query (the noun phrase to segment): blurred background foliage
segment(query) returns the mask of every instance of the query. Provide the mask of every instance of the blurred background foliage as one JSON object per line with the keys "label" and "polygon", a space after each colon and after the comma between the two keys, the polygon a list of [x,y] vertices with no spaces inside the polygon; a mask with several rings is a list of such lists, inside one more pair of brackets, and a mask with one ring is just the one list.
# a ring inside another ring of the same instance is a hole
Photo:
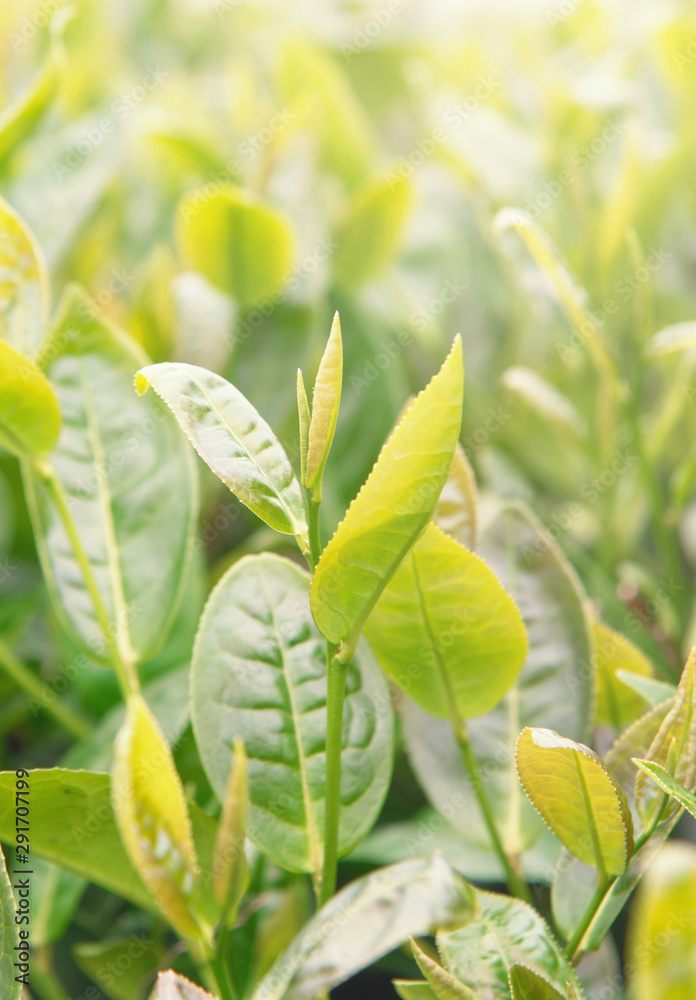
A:
{"label": "blurred background foliage", "polygon": [[[338,3],[231,0],[41,0],[2,0],[0,18],[0,192],[29,223],[49,261],[55,303],[68,281],[84,284],[103,312],[139,339],[153,360],[182,360],[210,367],[234,382],[266,417],[297,464],[295,369],[314,375],[335,309],[340,310],[345,346],[344,400],[326,478],[323,533],[328,537],[368,472],[405,399],[436,370],[456,331],[462,332],[467,375],[463,442],[483,491],[527,500],[570,557],[605,621],[626,633],[673,679],[696,635],[691,587],[696,560],[696,188],[696,14],[688,0],[488,0],[384,0]],[[0,643],[12,648],[95,727],[119,701],[114,678],[70,646],[44,596],[16,460],[0,454]],[[263,529],[202,465],[201,545],[177,622],[162,651],[141,670],[145,681],[185,676],[196,624],[211,583],[240,555],[283,545],[283,538]],[[1,766],[53,764],[67,749],[69,740],[3,673],[0,677]],[[176,759],[191,794],[205,804],[211,796],[191,741],[183,736]],[[391,820],[412,813],[417,804],[402,761],[388,805]],[[110,897],[96,894],[89,921],[111,923]],[[522,232],[504,207],[521,208],[529,217]],[[292,896],[286,905],[305,912],[306,899]],[[136,917],[126,908],[124,934]]]}

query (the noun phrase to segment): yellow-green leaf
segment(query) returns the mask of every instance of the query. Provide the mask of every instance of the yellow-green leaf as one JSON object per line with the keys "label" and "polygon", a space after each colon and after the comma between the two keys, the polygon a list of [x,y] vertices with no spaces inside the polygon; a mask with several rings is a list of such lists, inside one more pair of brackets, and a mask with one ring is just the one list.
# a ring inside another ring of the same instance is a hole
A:
{"label": "yellow-green leaf", "polygon": [[41,341],[48,315],[50,294],[47,268],[42,251],[33,235],[21,218],[4,200],[0,197],[0,339],[5,340],[28,357],[34,357]]}
{"label": "yellow-green leaf", "polygon": [[247,760],[243,741],[237,738],[234,743],[234,757],[228,780],[215,846],[213,866],[213,884],[216,900],[221,909],[224,922],[233,922],[238,905],[248,885],[249,875],[245,852],[245,842],[248,807],[248,785]]}
{"label": "yellow-green leaf", "polygon": [[532,802],[564,845],[583,862],[594,865],[602,876],[619,874],[624,871],[632,853],[633,837],[631,813],[624,793],[598,756],[589,747],[560,736],[552,730],[526,727],[521,733],[517,745],[517,767],[524,788]]}
{"label": "yellow-green leaf", "polygon": [[612,726],[619,732],[644,713],[645,701],[617,677],[617,670],[627,671],[633,674],[651,678],[653,674],[652,663],[629,639],[598,621],[593,626],[595,659],[598,685],[596,720],[598,724]]}
{"label": "yellow-green leaf", "polygon": [[186,265],[202,272],[212,284],[232,296],[245,308],[266,299],[281,288],[288,276],[293,254],[293,234],[287,218],[271,206],[245,191],[228,185],[212,196],[206,195],[204,189],[190,192],[180,201],[177,218],[177,239]]}
{"label": "yellow-green leaf", "polygon": [[656,333],[645,346],[645,352],[648,357],[652,357],[684,351],[693,349],[696,345],[696,320],[675,323],[663,328]]}
{"label": "yellow-green leaf", "polygon": [[477,1000],[477,996],[472,990],[430,957],[420,947],[412,938],[411,943],[414,956],[420,969],[438,1000]]}
{"label": "yellow-green leaf", "polygon": [[531,969],[521,964],[515,964],[510,967],[509,974],[509,982],[513,1000],[565,1000],[561,993],[543,977]]}
{"label": "yellow-green leaf", "polygon": [[442,717],[474,717],[492,709],[514,683],[522,667],[527,651],[526,633],[519,610],[489,566],[431,523],[410,551],[380,597],[365,626],[366,637],[381,664],[401,688],[430,713]]}
{"label": "yellow-green leaf", "polygon": [[[696,647],[690,654],[682,674],[673,706],[665,718],[644,759],[664,766],[688,792],[696,789]],[[645,826],[649,825],[655,810],[663,802],[663,792],[647,776],[643,771],[639,769],[635,784],[635,797],[637,811]],[[672,803],[671,813],[678,808],[677,803]],[[668,811],[663,814],[663,820],[669,816]]]}
{"label": "yellow-green leaf", "polygon": [[692,815],[696,818],[696,794],[688,790],[676,781],[669,771],[660,765],[650,761],[633,758],[633,761],[639,769],[653,779],[662,790],[671,796]]}
{"label": "yellow-green leaf", "polygon": [[449,472],[461,424],[464,373],[460,338],[456,338],[450,354],[439,372],[419,395],[386,442],[370,474],[323,553],[313,578],[310,596],[312,611],[319,630],[333,643],[342,643],[341,659],[346,663],[352,657],[362,627],[384,588],[413,544],[430,520]]}
{"label": "yellow-green leaf", "polygon": [[115,748],[111,790],[115,817],[124,846],[133,864],[165,915],[177,932],[187,939],[198,939],[202,933],[191,911],[189,902],[198,875],[198,865],[192,834],[191,823],[181,782],[175,767],[170,747],[141,695],[132,695],[128,702],[126,720],[118,735]]}
{"label": "yellow-green leaf", "polygon": [[310,416],[309,404],[303,378],[302,371],[298,368],[296,385],[299,428],[299,439],[301,470],[301,485],[306,486],[307,481],[306,477]]}
{"label": "yellow-green leaf", "polygon": [[52,450],[56,443],[60,428],[60,413],[58,401],[48,379],[36,365],[7,343],[0,341],[0,445],[18,456],[35,457]]}
{"label": "yellow-green leaf", "polygon": [[631,914],[628,933],[626,963],[633,1000],[692,1000],[696,995],[696,952],[694,928],[696,924],[696,847],[691,843],[671,841],[664,846],[646,872]]}
{"label": "yellow-green leaf", "polygon": [[417,981],[393,980],[392,984],[399,997],[403,1000],[437,1000],[437,996],[427,981]]}
{"label": "yellow-green leaf", "polygon": [[312,403],[311,420],[308,433],[308,444],[305,485],[312,491],[313,499],[318,502],[322,496],[322,480],[326,463],[333,439],[337,421],[341,395],[343,358],[340,319],[336,312],[332,325],[329,338],[321,360],[314,388]]}
{"label": "yellow-green leaf", "polygon": [[445,532],[466,548],[474,550],[477,544],[478,530],[478,493],[474,474],[465,452],[461,445],[457,444],[454,454],[451,469],[440,496],[434,516],[435,523]]}

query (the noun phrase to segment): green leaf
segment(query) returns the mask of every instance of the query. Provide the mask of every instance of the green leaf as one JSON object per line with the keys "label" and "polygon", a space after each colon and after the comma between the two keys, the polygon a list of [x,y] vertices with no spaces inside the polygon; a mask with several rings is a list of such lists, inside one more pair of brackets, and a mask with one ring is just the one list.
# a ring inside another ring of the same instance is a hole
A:
{"label": "green leaf", "polygon": [[432,523],[410,551],[380,597],[365,626],[365,634],[380,663],[402,689],[430,713],[445,718],[478,716],[493,708],[516,680],[527,653],[526,635],[519,611],[490,568],[478,557],[450,538]]}
{"label": "green leaf", "polygon": [[210,994],[189,980],[172,970],[160,971],[154,988],[148,1000],[216,1000]]}
{"label": "green leaf", "polygon": [[645,353],[649,358],[693,349],[696,345],[696,321],[687,321],[669,325],[658,331],[649,341],[644,348]]}
{"label": "green leaf", "polygon": [[[197,512],[197,481],[189,451],[168,411],[156,398],[141,403],[132,393],[132,378],[144,359],[134,343],[118,329],[99,318],[91,301],[75,285],[68,289],[49,336],[41,351],[41,363],[55,390],[63,416],[62,430],[50,460],[57,488],[71,516],[109,622],[109,629],[126,661],[143,660],[153,655],[165,640],[179,603],[193,542],[193,527]],[[94,657],[107,660],[104,637],[76,557],[48,484],[27,462],[23,469],[27,499],[43,571],[59,617],[76,642]]]}
{"label": "green leaf", "polygon": [[52,450],[58,438],[61,420],[59,405],[50,383],[38,367],[7,343],[0,341],[0,445],[15,455],[35,457]]}
{"label": "green leaf", "polygon": [[[652,664],[642,651],[621,634],[597,620],[593,627],[598,689],[596,715],[596,722],[600,725],[612,726],[619,732],[644,713],[645,700],[622,683],[622,677],[628,674],[649,678],[654,674]],[[622,671],[622,676],[618,676],[618,671]]]}
{"label": "green leaf", "polygon": [[683,787],[680,783],[676,781],[669,771],[660,765],[651,761],[634,758],[634,762],[638,768],[654,780],[661,789],[672,797],[692,815],[696,818],[696,794]]}
{"label": "green leaf", "polygon": [[115,1000],[143,1000],[147,984],[151,983],[152,971],[164,959],[164,947],[144,934],[132,934],[128,937],[109,937],[103,940],[83,942],[74,945],[71,949],[76,965],[103,990],[105,995]]}
{"label": "green leaf", "polygon": [[[15,922],[16,908],[12,890],[5,863],[4,855],[0,846],[0,986],[2,996],[8,1000],[18,1000],[22,989],[22,984],[15,979],[17,972],[14,967],[14,963],[17,959],[15,948],[19,941],[18,926]],[[3,839],[14,841],[15,832],[14,828],[11,834],[4,835]],[[14,808],[14,786],[12,799]],[[13,772],[12,777],[17,780]]]}
{"label": "green leaf", "polygon": [[198,939],[201,933],[191,912],[190,903],[198,872],[198,862],[194,845],[190,819],[182,785],[173,760],[171,750],[142,696],[138,694],[129,698],[125,722],[118,735],[115,747],[111,789],[115,816],[122,840],[131,861],[172,926],[186,939]]}
{"label": "green leaf", "polygon": [[643,707],[647,706],[654,707],[675,696],[677,689],[675,685],[650,677],[646,677],[625,669],[618,669],[615,675],[616,679],[640,695],[643,702]]}
{"label": "green leaf", "polygon": [[414,940],[410,940],[413,953],[420,970],[429,984],[438,1000],[477,1000],[476,994],[425,953]]}
{"label": "green leaf", "polygon": [[307,459],[309,443],[310,409],[303,378],[302,371],[298,368],[296,385],[299,428],[299,441],[301,468],[301,475],[300,480],[302,485],[306,487],[307,477]]}
{"label": "green leaf", "polygon": [[279,290],[288,279],[293,257],[293,234],[288,219],[275,208],[248,192],[229,186],[210,196],[202,189],[187,193],[180,202],[177,217],[177,240],[186,266],[201,271],[213,285],[232,296],[245,308],[267,299]]}
{"label": "green leaf", "polygon": [[670,841],[664,846],[648,871],[631,913],[628,934],[626,959],[632,1000],[691,1000],[696,994],[696,949],[694,945],[694,925],[696,921],[696,849],[692,843]]}
{"label": "green leaf", "polygon": [[[665,718],[650,746],[647,753],[635,755],[667,768],[678,783],[690,791],[696,790],[696,646],[690,653],[679,683],[673,706]],[[635,791],[636,809],[644,825],[648,827],[655,810],[662,804],[663,794],[642,770],[636,776]],[[679,809],[673,802],[662,818]]]}
{"label": "green leaf", "polygon": [[[141,880],[124,849],[114,820],[109,775],[55,768],[46,770],[29,770],[32,817],[32,853],[79,875],[151,912],[156,910],[152,897]],[[210,877],[216,823],[194,805],[191,809],[196,850],[201,862],[203,883]],[[0,772],[0,840],[11,841],[15,836],[15,789],[16,777],[14,772]],[[211,920],[215,918],[214,907],[208,906]],[[198,905],[206,903],[202,893]]]}
{"label": "green leaf", "polygon": [[565,1000],[565,997],[542,976],[522,964],[515,964],[510,967],[509,974],[509,982],[513,1000]]}
{"label": "green leaf", "polygon": [[437,936],[438,950],[445,966],[450,972],[481,995],[481,1000],[510,1000],[508,969],[515,964],[523,964],[542,975],[559,991],[565,990],[566,981],[579,986],[574,970],[564,957],[548,926],[540,915],[529,905],[517,899],[476,889],[475,896],[478,906],[472,918],[461,928],[450,931],[441,931]]}
{"label": "green leaf", "polygon": [[341,395],[343,359],[340,320],[336,312],[332,325],[328,342],[321,360],[315,383],[312,402],[311,421],[309,428],[305,485],[311,490],[314,502],[322,499],[322,481],[326,463],[331,447],[338,417]]}
{"label": "green leaf", "polygon": [[171,409],[184,432],[200,456],[233,493],[260,518],[279,532],[295,535],[304,551],[308,546],[306,521],[301,490],[285,452],[268,425],[238,389],[218,375],[196,366],[180,363],[163,363],[144,367],[137,375],[136,388],[142,395],[150,385]]}
{"label": "green leaf", "polygon": [[384,588],[433,515],[440,493],[449,473],[461,423],[463,376],[461,341],[457,336],[450,354],[439,372],[419,395],[386,442],[370,474],[323,553],[313,578],[310,597],[313,616],[321,632],[334,644],[344,644],[339,656],[342,662],[349,662],[364,624]]}
{"label": "green leaf", "polygon": [[50,288],[47,267],[43,254],[35,238],[21,218],[4,200],[0,197],[0,337],[28,357],[34,357],[41,341],[49,312]]}
{"label": "green leaf", "polygon": [[457,443],[450,472],[440,495],[434,516],[434,520],[438,527],[468,549],[474,550],[477,544],[478,530],[478,494],[474,474],[463,448]]}
{"label": "green leaf", "polygon": [[353,292],[368,280],[378,275],[393,256],[398,246],[413,199],[412,187],[408,179],[399,178],[380,178],[365,185],[359,193],[339,237],[339,246],[333,257],[333,270],[336,283],[344,291]]}
{"label": "green leaf", "polygon": [[[321,869],[323,850],[326,715],[326,647],[312,620],[308,603],[309,575],[294,564],[272,554],[244,557],[227,572],[211,594],[202,617],[194,651],[192,674],[192,719],[201,758],[212,785],[221,800],[225,795],[234,738],[243,739],[249,760],[249,836],[260,851],[292,871],[315,872]],[[339,854],[346,854],[367,834],[377,818],[390,781],[392,762],[392,711],[386,683],[366,644],[362,644],[348,673],[344,709]]]}
{"label": "green leaf", "polygon": [[249,875],[245,852],[245,843],[248,807],[248,772],[243,740],[235,740],[233,761],[228,780],[216,839],[213,863],[213,886],[216,900],[227,923],[234,923],[238,906],[246,890],[249,880]]}
{"label": "green leaf", "polygon": [[254,992],[252,1000],[304,1000],[330,990],[412,937],[430,934],[436,928],[469,918],[473,910],[472,888],[437,856],[416,859],[380,869],[354,881],[338,892],[309,922],[291,946],[279,959]]}
{"label": "green leaf", "polygon": [[38,947],[58,941],[62,939],[86,889],[88,882],[74,873],[58,867],[34,855],[30,861],[33,872],[31,887],[31,939],[34,947]]}
{"label": "green leaf", "polygon": [[397,980],[393,980],[392,984],[396,992],[404,1000],[438,1000],[437,996],[430,985],[426,982]]}
{"label": "green leaf", "polygon": [[552,730],[526,727],[519,736],[516,759],[520,779],[530,799],[554,832],[569,850],[585,863],[595,865],[601,876],[621,874],[626,868],[633,849],[633,828],[631,815],[625,795],[598,755],[585,745],[562,737]]}
{"label": "green leaf", "polygon": [[[499,705],[484,716],[467,721],[468,732],[481,768],[486,777],[486,789],[508,852],[519,855],[540,841],[547,828],[529,802],[518,781],[514,762],[516,741],[523,726],[540,725],[559,730],[582,742],[589,740],[589,721],[593,703],[590,634],[585,608],[586,600],[575,574],[557,545],[546,535],[532,513],[518,503],[503,506],[483,528],[478,551],[519,606],[528,638],[528,654],[517,682]],[[490,841],[449,722],[433,719],[407,699],[403,707],[404,729],[409,759],[425,795],[437,809],[447,808],[446,816],[468,844],[490,852]]]}
{"label": "green leaf", "polygon": [[501,378],[501,383],[508,393],[514,396],[529,409],[536,413],[548,424],[553,425],[575,437],[583,437],[586,428],[582,417],[570,400],[553,385],[545,380],[535,370],[522,366],[514,366],[505,370]]}

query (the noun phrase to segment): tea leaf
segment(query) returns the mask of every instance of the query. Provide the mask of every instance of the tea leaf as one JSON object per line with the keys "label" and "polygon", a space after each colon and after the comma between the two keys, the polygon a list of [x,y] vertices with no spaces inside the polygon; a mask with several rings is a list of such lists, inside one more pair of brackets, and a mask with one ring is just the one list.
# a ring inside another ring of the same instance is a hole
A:
{"label": "tea leaf", "polygon": [[438,1000],[437,996],[430,985],[426,982],[395,980],[391,982],[397,994],[404,1000]]}
{"label": "tea leaf", "polygon": [[52,450],[58,438],[61,420],[58,402],[49,382],[39,368],[8,344],[0,340],[0,445],[15,455],[35,457]]}
{"label": "tea leaf", "polygon": [[696,818],[696,794],[683,787],[680,783],[676,781],[670,772],[660,765],[651,761],[634,758],[634,762],[638,768],[654,780],[660,788],[671,796],[692,815]]}
{"label": "tea leaf", "polygon": [[501,377],[501,385],[527,407],[536,413],[548,424],[554,425],[576,437],[582,437],[586,429],[582,417],[569,399],[532,369],[522,366],[514,366],[505,370]]}
{"label": "tea leaf", "polygon": [[478,557],[431,524],[408,554],[383,592],[365,625],[365,634],[382,666],[407,693],[430,713],[445,718],[467,718],[483,714],[497,704],[517,678],[527,651],[526,636],[519,611],[490,568]]}
{"label": "tea leaf", "polygon": [[187,266],[202,272],[213,285],[235,298],[244,308],[267,299],[283,286],[292,262],[293,236],[288,219],[273,207],[240,188],[227,186],[210,196],[202,189],[187,193],[179,204],[176,227],[178,243]]}
{"label": "tea leaf", "polygon": [[513,1000],[565,1000],[565,997],[542,976],[522,964],[515,964],[510,967],[509,974],[509,982]]}
{"label": "tea leaf", "polygon": [[[132,864],[124,848],[114,818],[109,775],[55,768],[29,771],[32,817],[32,848],[34,854],[77,874],[151,912],[156,912],[155,903]],[[192,805],[191,812],[195,844],[204,877],[211,872],[216,823],[198,807]],[[0,839],[7,842],[15,838],[15,792],[16,776],[14,772],[0,772]],[[197,905],[211,921],[215,920],[215,909],[202,891],[196,898]]]}
{"label": "tea leaf", "polygon": [[87,888],[87,881],[74,873],[58,867],[40,858],[35,853],[31,860],[31,866],[33,873],[31,888],[31,925],[32,939],[38,947],[62,940]]}
{"label": "tea leaf", "polygon": [[380,272],[396,251],[412,201],[412,187],[407,179],[399,177],[395,180],[381,178],[365,185],[359,193],[341,234],[339,246],[334,255],[333,268],[336,284],[346,291],[353,291]]}
{"label": "tea leaf", "polygon": [[420,970],[425,977],[438,1000],[476,1000],[476,995],[467,987],[431,958],[412,939],[411,944],[413,953]]}
{"label": "tea leaf", "polygon": [[596,715],[596,723],[613,727],[620,732],[643,713],[645,705],[644,699],[626,687],[621,678],[627,674],[652,679],[653,668],[649,659],[627,638],[600,622],[595,622],[593,628],[595,644],[595,662],[597,670],[598,693]]}
{"label": "tea leaf", "polygon": [[34,357],[39,347],[49,312],[50,290],[47,266],[42,252],[33,235],[21,218],[4,200],[0,197],[0,337],[28,357]]}
{"label": "tea leaf", "polygon": [[693,349],[696,345],[696,321],[687,321],[669,325],[658,331],[645,346],[644,351],[649,358]]}
{"label": "tea leaf", "polygon": [[[249,760],[249,836],[255,845],[277,863],[293,871],[315,872],[321,869],[323,853],[326,711],[326,647],[312,620],[308,602],[309,576],[295,564],[271,554],[244,557],[228,571],[211,594],[200,623],[192,665],[192,718],[201,759],[214,789],[223,801],[229,771],[234,737],[243,739]],[[392,764],[392,711],[386,683],[366,644],[362,644],[347,676],[344,710],[339,854],[346,854],[367,834],[377,818],[390,781]]]}
{"label": "tea leaf", "polygon": [[[154,655],[165,640],[178,605],[192,546],[192,530],[197,511],[197,482],[189,451],[172,417],[155,397],[143,404],[132,395],[132,374],[144,361],[135,344],[117,328],[99,318],[91,301],[74,285],[66,293],[52,329],[41,350],[40,363],[53,385],[63,416],[62,430],[51,458],[55,486],[72,518],[109,622],[109,629],[125,661],[144,660]],[[25,462],[23,476],[41,564],[58,614],[75,641],[97,659],[107,660],[104,637],[77,558],[46,480]]]}
{"label": "tea leaf", "polygon": [[163,363],[142,368],[137,374],[136,387],[141,395],[151,386],[170,408],[184,432],[200,456],[233,493],[260,518],[279,532],[295,535],[304,550],[307,546],[307,530],[301,490],[285,452],[270,428],[239,390],[220,376],[196,366],[180,363]]}
{"label": "tea leaf", "polygon": [[[93,982],[103,984],[107,996],[116,1000],[142,1000],[145,988],[152,980],[152,971],[164,960],[165,950],[161,943],[143,936],[115,937],[110,936],[103,940],[92,940],[75,944],[71,949],[75,963]],[[118,974],[108,971],[115,969]]]}
{"label": "tea leaf", "polygon": [[[690,791],[696,790],[696,646],[690,653],[679,683],[673,707],[665,718],[646,754],[636,755],[667,768],[678,783]],[[636,775],[635,796],[637,811],[645,826],[649,825],[655,809],[659,807],[663,799],[663,794],[642,770]],[[674,802],[663,818],[678,808]]]}
{"label": "tea leaf", "polygon": [[[550,539],[530,512],[520,504],[504,505],[483,529],[478,552],[518,604],[528,637],[528,653],[519,678],[503,700],[487,715],[467,721],[467,728],[480,765],[486,776],[486,790],[507,848],[514,855],[530,849],[544,835],[545,825],[520,788],[514,762],[516,741],[523,726],[540,724],[563,731],[579,741],[589,740],[589,721],[593,698],[589,624],[585,610],[585,598],[575,575],[557,544]],[[403,708],[404,728],[409,759],[426,797],[439,809],[443,803],[461,803],[449,819],[466,842],[480,850],[491,851],[490,842],[449,723],[427,715],[408,700]]]}
{"label": "tea leaf", "polygon": [[434,513],[440,493],[449,473],[461,423],[463,383],[463,367],[460,340],[458,336],[449,356],[438,373],[421,393],[387,440],[370,474],[323,553],[313,578],[310,596],[312,612],[320,630],[332,643],[344,645],[338,657],[345,663],[350,661],[363,625],[384,588]]}
{"label": "tea leaf", "polygon": [[116,821],[128,855],[164,914],[172,925],[184,938],[198,940],[200,932],[189,905],[199,869],[192,834],[191,823],[183,790],[169,746],[141,695],[132,695],[128,702],[126,720],[117,737],[112,775],[112,796]]}
{"label": "tea leaf", "polygon": [[217,1000],[213,996],[183,976],[171,970],[160,971],[154,988],[148,1000]]}
{"label": "tea leaf", "polygon": [[647,872],[631,913],[629,923],[626,960],[632,998],[636,1000],[691,1000],[696,994],[696,953],[693,928],[696,921],[696,848],[690,843],[671,841],[664,846]]}
{"label": "tea leaf", "polygon": [[311,421],[308,434],[308,446],[305,484],[312,492],[313,499],[318,502],[322,496],[322,480],[325,466],[332,444],[340,406],[343,362],[341,333],[339,316],[336,312],[332,325],[329,338],[320,365],[315,383],[313,395]]}
{"label": "tea leaf", "polygon": [[450,472],[440,495],[433,519],[440,529],[470,550],[475,550],[477,544],[478,528],[478,494],[474,474],[462,446],[458,443],[456,447]]}
{"label": "tea leaf", "polygon": [[587,864],[594,864],[602,876],[619,874],[625,870],[633,848],[633,832],[631,815],[625,795],[606,768],[601,758],[584,745],[562,737],[550,729],[525,728],[519,738],[517,748],[517,766],[521,781],[531,800],[554,832],[569,850]]}
{"label": "tea leaf", "polygon": [[301,474],[300,481],[303,486],[306,486],[306,480],[307,458],[309,443],[309,437],[310,413],[308,400],[301,370],[298,368],[296,385],[299,428],[299,442],[301,466]]}
{"label": "tea leaf", "polygon": [[3,851],[0,846],[0,985],[2,996],[10,1000],[18,1000],[22,989],[22,983],[17,981],[14,963],[17,959],[17,953],[14,949],[19,942],[18,927],[15,922],[16,906],[6,867]]}
{"label": "tea leaf", "polygon": [[330,990],[412,937],[432,933],[435,928],[470,917],[474,908],[472,888],[437,856],[410,860],[377,870],[352,882],[337,893],[309,922],[292,945],[279,959],[255,991],[252,1000],[304,1000]]}
{"label": "tea leaf", "polygon": [[618,669],[615,675],[617,680],[637,693],[643,701],[643,707],[647,706],[654,707],[675,696],[677,689],[675,685],[650,677],[646,677],[628,670]]}
{"label": "tea leaf", "polygon": [[243,741],[235,739],[233,763],[231,767],[216,839],[213,867],[215,897],[226,922],[232,922],[249,881],[249,875],[245,852],[245,842],[248,805],[248,785],[247,762]]}
{"label": "tea leaf", "polygon": [[564,990],[566,981],[577,984],[577,979],[573,968],[565,959],[548,926],[540,915],[529,905],[517,899],[476,889],[474,894],[478,906],[471,918],[460,929],[438,932],[437,945],[445,967],[454,975],[488,1000],[509,1000],[510,994],[508,971],[513,964],[524,964],[541,974],[559,991]]}

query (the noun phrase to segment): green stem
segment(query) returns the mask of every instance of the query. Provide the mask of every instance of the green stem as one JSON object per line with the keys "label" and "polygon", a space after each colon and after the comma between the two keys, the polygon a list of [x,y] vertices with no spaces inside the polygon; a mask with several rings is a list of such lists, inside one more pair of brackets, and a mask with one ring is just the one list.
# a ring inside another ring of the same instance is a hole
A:
{"label": "green stem", "polygon": [[229,992],[229,985],[225,976],[219,976],[218,972],[214,966],[215,960],[213,956],[209,954],[201,941],[191,940],[186,943],[189,953],[208,991],[214,996],[224,1000],[236,1000],[233,994]]}
{"label": "green stem", "polygon": [[564,954],[567,959],[572,961],[580,944],[592,922],[599,908],[615,879],[611,878],[598,885],[588,906],[582,918],[575,931],[568,942],[564,950]]}
{"label": "green stem", "polygon": [[324,848],[324,855],[319,902],[321,906],[334,895],[336,887],[338,851],[338,833],[340,813],[340,793],[343,710],[346,676],[348,667],[338,662],[336,655],[337,646],[327,642],[327,714]]}
{"label": "green stem", "polygon": [[307,500],[307,513],[308,533],[310,549],[310,554],[313,564],[312,569],[314,569],[318,563],[322,552],[319,527],[319,517],[320,501],[314,501],[308,491]]}
{"label": "green stem", "polygon": [[31,670],[23,663],[19,659],[1,638],[0,641],[0,665],[11,678],[66,729],[77,738],[82,740],[86,739],[91,735],[92,729],[78,714],[60,700],[56,694],[54,701],[47,701],[45,697],[45,684],[39,680]]}
{"label": "green stem", "polygon": [[221,1000],[237,1000],[237,993],[231,978],[229,966],[226,956],[227,944],[229,933],[229,929],[223,926],[218,935],[215,952],[209,961],[221,992]]}
{"label": "green stem", "polygon": [[453,727],[455,738],[459,746],[464,765],[470,777],[479,806],[494,849],[504,869],[506,880],[510,893],[530,903],[532,902],[529,888],[520,874],[514,868],[501,840],[492,811],[485,790],[477,759],[472,749],[467,730],[462,720],[453,720]]}
{"label": "green stem", "polygon": [[88,592],[114,668],[125,698],[130,694],[139,691],[137,675],[133,662],[123,656],[113,635],[111,624],[92,573],[90,565],[60,483],[52,467],[47,462],[34,463],[34,471],[42,480],[53,502],[70,542]]}

